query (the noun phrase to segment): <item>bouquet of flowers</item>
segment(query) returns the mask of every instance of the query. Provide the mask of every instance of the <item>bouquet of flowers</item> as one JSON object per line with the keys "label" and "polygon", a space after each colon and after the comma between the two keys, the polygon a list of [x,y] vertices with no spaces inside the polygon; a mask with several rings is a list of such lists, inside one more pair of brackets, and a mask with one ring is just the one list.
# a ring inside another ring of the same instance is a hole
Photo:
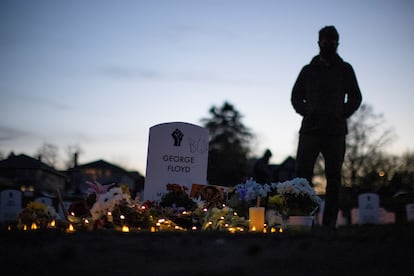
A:
{"label": "bouquet of flowers", "polygon": [[227,207],[220,208],[214,207],[206,212],[203,223],[203,230],[213,230],[234,232],[239,231],[243,231],[248,229],[248,220],[239,217],[235,211],[231,208],[226,206]]}
{"label": "bouquet of flowers", "polygon": [[86,200],[73,203],[69,208],[68,221],[72,223],[77,230],[88,230],[106,228],[117,228],[125,226],[140,228],[148,228],[149,222],[149,216],[145,208],[142,208],[137,199],[132,199],[127,185],[118,185],[113,184],[107,185],[103,185],[95,181],[94,182],[86,181],[89,186],[89,194]]}
{"label": "bouquet of flowers", "polygon": [[31,201],[27,205],[18,216],[18,223],[17,227],[20,229],[24,229],[26,226],[26,229],[30,227],[35,227],[35,229],[40,228],[46,228],[49,222],[57,217],[57,214],[54,208],[39,202]]}
{"label": "bouquet of flowers", "polygon": [[294,179],[279,183],[271,183],[271,191],[268,198],[267,207],[275,210],[284,216],[301,215],[306,215],[304,216],[312,215],[316,212],[322,200],[316,194],[305,178],[295,178]]}
{"label": "bouquet of flowers", "polygon": [[229,206],[233,208],[242,216],[247,216],[249,207],[256,206],[259,201],[259,205],[264,205],[265,201],[260,200],[260,198],[266,198],[268,194],[271,190],[271,186],[267,184],[262,185],[262,184],[257,183],[252,177],[244,183],[239,184],[234,187],[234,192],[231,196],[229,200]]}
{"label": "bouquet of flowers", "polygon": [[196,205],[194,201],[189,197],[188,192],[187,194],[188,189],[186,186],[182,186],[177,184],[167,184],[166,189],[167,187],[167,193],[162,196],[160,204],[161,207],[169,207],[178,208],[180,207],[187,210],[191,210],[195,209]]}

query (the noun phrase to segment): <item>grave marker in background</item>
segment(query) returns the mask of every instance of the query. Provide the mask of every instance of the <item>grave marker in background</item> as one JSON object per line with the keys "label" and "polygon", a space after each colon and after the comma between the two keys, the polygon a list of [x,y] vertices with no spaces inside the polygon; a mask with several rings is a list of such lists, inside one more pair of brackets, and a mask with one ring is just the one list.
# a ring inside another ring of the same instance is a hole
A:
{"label": "grave marker in background", "polygon": [[414,221],[414,203],[411,203],[406,205],[406,209],[407,221],[411,222]]}
{"label": "grave marker in background", "polygon": [[359,224],[378,224],[379,222],[379,197],[377,194],[373,193],[363,193],[365,194],[360,194],[358,198],[359,212]]}
{"label": "grave marker in background", "polygon": [[160,200],[162,195],[166,193],[166,184],[176,184],[187,187],[190,192],[193,183],[202,184],[207,184],[207,173],[209,138],[208,129],[192,124],[180,122],[173,122],[156,125],[150,128],[146,171],[144,191],[144,200]]}
{"label": "grave marker in background", "polygon": [[22,196],[20,191],[16,190],[5,190],[1,192],[0,199],[0,221],[2,222],[16,220],[22,209]]}

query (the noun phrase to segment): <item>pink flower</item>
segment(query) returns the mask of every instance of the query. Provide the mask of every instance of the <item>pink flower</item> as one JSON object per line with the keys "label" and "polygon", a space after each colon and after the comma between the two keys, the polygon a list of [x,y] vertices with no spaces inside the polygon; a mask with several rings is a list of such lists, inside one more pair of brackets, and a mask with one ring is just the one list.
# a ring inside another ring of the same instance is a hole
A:
{"label": "pink flower", "polygon": [[92,182],[91,181],[87,181],[85,182],[89,185],[88,192],[91,193],[95,193],[97,197],[98,200],[99,196],[99,195],[107,193],[107,192],[114,184],[103,185],[96,181]]}

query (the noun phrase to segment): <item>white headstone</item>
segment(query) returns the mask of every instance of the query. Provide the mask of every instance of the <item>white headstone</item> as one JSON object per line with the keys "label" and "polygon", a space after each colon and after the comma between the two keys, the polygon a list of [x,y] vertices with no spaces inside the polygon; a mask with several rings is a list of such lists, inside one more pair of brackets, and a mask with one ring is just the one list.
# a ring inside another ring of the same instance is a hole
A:
{"label": "white headstone", "polygon": [[47,206],[52,206],[53,204],[53,202],[51,198],[47,197],[39,197],[35,199],[35,202],[37,202],[45,204]]}
{"label": "white headstone", "polygon": [[359,212],[359,224],[378,224],[379,222],[379,197],[377,194],[373,193],[363,193],[365,194],[360,194],[358,198]]}
{"label": "white headstone", "polygon": [[406,209],[407,221],[414,221],[414,203],[411,203],[406,205]]}
{"label": "white headstone", "polygon": [[0,222],[17,220],[18,216],[20,213],[22,209],[22,196],[20,191],[16,190],[5,190],[1,192],[0,201]]}
{"label": "white headstone", "polygon": [[207,184],[207,168],[208,160],[209,138],[208,130],[199,126],[187,123],[179,122],[173,122],[156,125],[150,128],[146,173],[144,191],[144,200],[160,200],[162,195],[166,193],[166,184],[178,184],[187,187],[189,192],[193,183],[202,184]]}

